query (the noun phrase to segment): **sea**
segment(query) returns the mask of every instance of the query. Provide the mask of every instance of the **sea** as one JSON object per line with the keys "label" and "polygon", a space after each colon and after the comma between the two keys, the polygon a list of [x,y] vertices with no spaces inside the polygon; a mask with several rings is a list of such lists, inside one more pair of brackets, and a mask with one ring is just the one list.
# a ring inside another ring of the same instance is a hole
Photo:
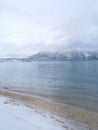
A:
{"label": "sea", "polygon": [[34,61],[32,62],[0,62],[0,87],[3,88],[13,91],[17,91],[25,93],[50,99],[57,102],[63,103],[85,108],[85,109],[89,109],[98,112],[98,61]]}

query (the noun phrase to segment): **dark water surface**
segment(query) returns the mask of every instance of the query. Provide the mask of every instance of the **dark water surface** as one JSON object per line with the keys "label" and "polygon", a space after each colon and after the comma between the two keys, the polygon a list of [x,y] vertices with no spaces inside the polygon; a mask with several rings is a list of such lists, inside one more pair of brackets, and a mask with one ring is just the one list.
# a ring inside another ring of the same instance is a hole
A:
{"label": "dark water surface", "polygon": [[44,97],[50,98],[52,99],[60,102],[72,104],[77,106],[84,107],[88,109],[91,109],[95,111],[98,111],[98,61],[73,61],[67,62],[55,61],[57,62],[52,61],[48,61],[44,62],[45,61],[35,62],[36,61],[28,63],[24,62],[8,62],[0,63],[0,86],[2,87],[6,87],[11,90],[15,90],[22,91],[32,94]]}

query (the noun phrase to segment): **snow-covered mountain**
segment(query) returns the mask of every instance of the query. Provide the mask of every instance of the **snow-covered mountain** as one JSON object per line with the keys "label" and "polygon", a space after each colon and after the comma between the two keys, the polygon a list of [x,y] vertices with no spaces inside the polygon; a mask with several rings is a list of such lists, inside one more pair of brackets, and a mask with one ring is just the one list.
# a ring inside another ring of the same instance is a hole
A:
{"label": "snow-covered mountain", "polygon": [[24,58],[1,58],[0,61],[21,61],[25,62],[40,61],[79,61],[94,60],[98,60],[98,52],[92,51],[67,51],[59,52],[61,51],[57,52],[53,52],[53,51],[51,52],[47,51],[45,52],[39,52],[35,54],[34,54],[31,56]]}
{"label": "snow-covered mountain", "polygon": [[82,51],[65,51],[61,52],[39,52],[23,60],[31,61],[35,60],[42,61],[40,60],[45,61],[50,61],[48,60],[55,61],[73,61],[76,60],[74,61],[83,60],[81,61],[86,60],[98,60],[98,53],[97,52],[89,51],[84,51],[86,52]]}

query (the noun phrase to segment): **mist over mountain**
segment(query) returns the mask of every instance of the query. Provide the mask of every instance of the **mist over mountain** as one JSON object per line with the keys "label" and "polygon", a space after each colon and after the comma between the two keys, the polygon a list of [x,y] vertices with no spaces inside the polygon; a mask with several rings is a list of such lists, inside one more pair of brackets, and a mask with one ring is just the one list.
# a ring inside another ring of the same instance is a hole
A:
{"label": "mist over mountain", "polygon": [[36,52],[41,51],[50,50],[54,51],[54,50],[58,51],[58,50],[62,51],[67,49],[80,50],[98,50],[98,0],[93,0],[95,1],[89,0],[46,0],[48,1],[42,0],[15,0],[17,1],[9,0],[2,0],[4,1],[0,1],[0,57],[14,57],[23,57],[31,55]]}

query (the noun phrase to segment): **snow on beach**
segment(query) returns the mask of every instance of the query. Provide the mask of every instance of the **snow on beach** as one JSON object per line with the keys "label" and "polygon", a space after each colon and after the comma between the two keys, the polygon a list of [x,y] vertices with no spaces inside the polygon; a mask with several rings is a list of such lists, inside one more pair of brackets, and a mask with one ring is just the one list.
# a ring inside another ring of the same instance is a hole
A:
{"label": "snow on beach", "polygon": [[45,117],[29,108],[28,108],[25,106],[12,102],[11,104],[10,100],[9,100],[5,98],[1,98],[0,96],[0,130],[9,130],[7,129],[12,130],[53,130],[51,129],[56,130],[65,130],[65,128],[64,128],[57,122],[48,117]]}
{"label": "snow on beach", "polygon": [[65,121],[60,121],[59,118],[55,118],[55,115],[54,117],[48,114],[44,114],[39,111],[38,111],[34,109],[32,109],[19,103],[18,101],[14,101],[14,100],[3,97],[0,97],[0,130],[88,130],[88,129],[81,127],[75,124],[72,124],[72,122],[68,122],[67,119],[65,123]]}

